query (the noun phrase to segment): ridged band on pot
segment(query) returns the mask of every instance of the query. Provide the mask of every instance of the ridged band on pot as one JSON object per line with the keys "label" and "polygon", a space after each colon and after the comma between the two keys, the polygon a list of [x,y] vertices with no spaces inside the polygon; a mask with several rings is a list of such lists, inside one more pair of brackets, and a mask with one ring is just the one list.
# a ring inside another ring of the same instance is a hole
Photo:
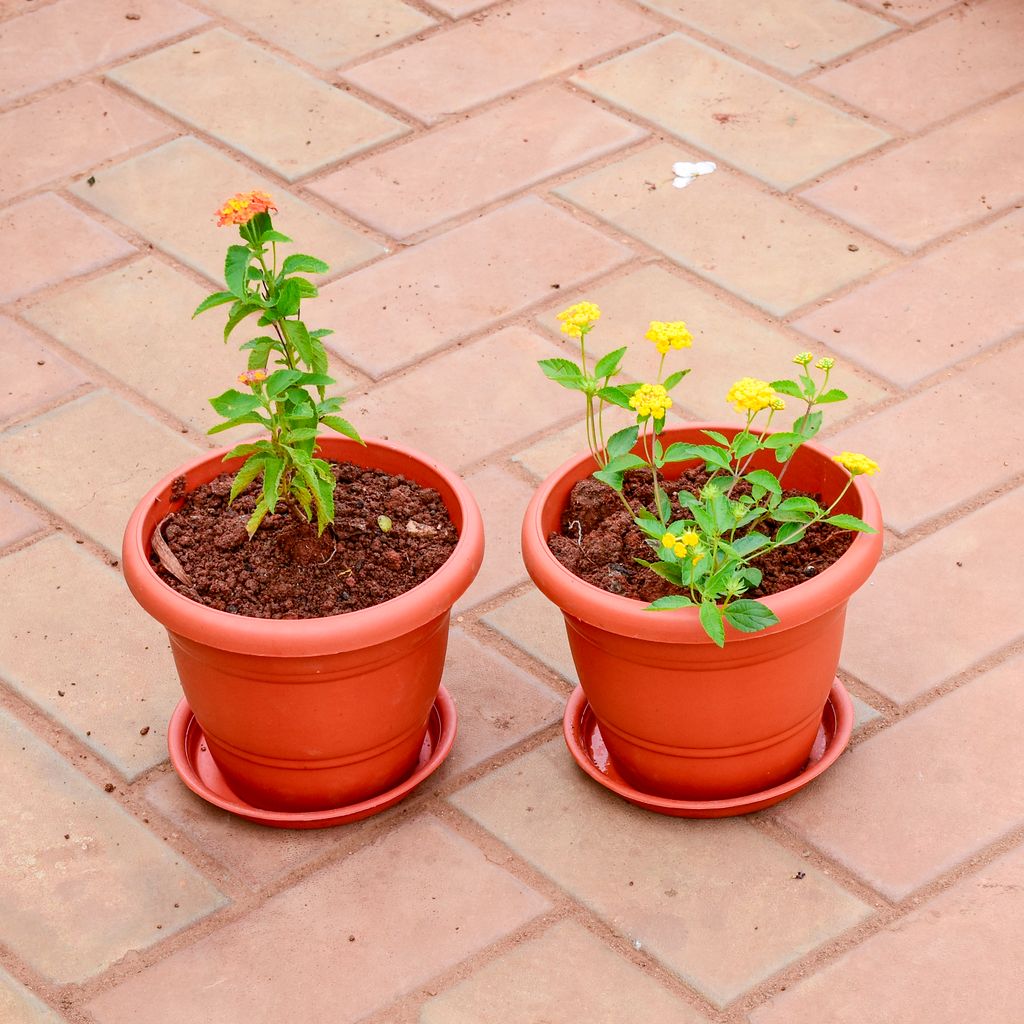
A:
{"label": "ridged band on pot", "polygon": [[406,593],[370,608],[321,618],[282,620],[241,616],[208,608],[176,592],[161,580],[150,564],[151,537],[158,523],[183,503],[170,501],[173,481],[184,475],[187,492],[223,474],[233,473],[242,460],[221,461],[228,448],[204,454],[168,474],[142,499],[128,522],[122,548],[124,576],[137,602],[167,629],[183,690],[220,768],[239,796],[255,806],[283,810],[308,810],[344,806],[393,787],[416,763],[443,670],[451,608],[472,582],[483,559],[483,527],[479,509],[468,487],[453,473],[423,454],[390,442],[367,438],[365,448],[345,438],[320,438],[320,456],[402,476],[440,493],[459,536],[451,556],[435,573]]}
{"label": "ridged band on pot", "polygon": [[[607,592],[576,577],[556,560],[547,546],[548,535],[558,531],[573,486],[597,468],[588,452],[567,461],[540,485],[526,512],[521,536],[525,567],[540,590],[562,610],[578,675],[616,768],[632,784],[645,792],[680,799],[720,799],[770,788],[799,771],[807,760],[838,664],[848,599],[872,573],[882,550],[882,519],[877,499],[864,477],[857,477],[836,511],[857,515],[876,528],[877,534],[856,533],[849,549],[833,565],[795,587],[763,599],[781,621],[761,633],[747,634],[726,626],[726,646],[720,650],[702,630],[696,608],[662,612],[647,612],[645,603]],[[784,479],[784,487],[821,494],[829,504],[847,483],[848,475],[821,445],[807,441],[797,452]],[[674,442],[707,443],[703,430],[717,430],[730,437],[738,431],[735,426],[700,423],[664,430],[661,439],[666,448]],[[780,471],[772,452],[764,452],[749,467]],[[679,475],[684,465],[666,466],[666,476]]]}

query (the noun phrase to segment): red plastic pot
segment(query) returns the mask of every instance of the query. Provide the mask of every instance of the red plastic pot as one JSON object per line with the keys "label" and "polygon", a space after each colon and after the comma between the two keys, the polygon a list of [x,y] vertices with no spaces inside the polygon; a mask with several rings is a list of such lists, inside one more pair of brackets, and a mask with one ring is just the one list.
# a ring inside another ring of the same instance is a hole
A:
{"label": "red plastic pot", "polygon": [[123,542],[123,574],[138,603],[167,629],[182,688],[221,771],[236,793],[257,808],[297,811],[341,807],[384,792],[403,779],[416,764],[443,671],[451,607],[474,579],[483,558],[483,526],[473,495],[457,476],[422,454],[396,444],[368,439],[364,448],[345,438],[322,438],[319,454],[334,461],[349,461],[402,476],[439,491],[460,537],[451,556],[432,576],[401,596],[370,608],[322,618],[279,620],[240,616],[205,607],[177,593],[158,577],[149,562],[150,543],[156,524],[182,504],[170,500],[172,481],[184,475],[188,491],[222,474],[235,472],[241,460],[222,462],[226,449],[210,452],[169,473],[142,499],[129,520]]}
{"label": "red plastic pot", "polygon": [[[848,599],[867,579],[882,554],[882,519],[877,499],[864,477],[857,477],[837,510],[859,516],[876,528],[877,534],[856,533],[851,547],[832,566],[802,584],[763,600],[781,621],[756,635],[726,627],[726,646],[719,649],[701,629],[696,608],[648,613],[645,603],[608,593],[576,577],[553,558],[545,539],[559,528],[572,486],[596,470],[590,453],[570,459],[543,482],[526,510],[521,544],[526,568],[540,590],[562,610],[578,676],[615,766],[622,777],[642,792],[676,799],[713,800],[755,793],[779,784],[799,772],[807,761],[838,664]],[[849,476],[824,447],[809,441],[799,448],[785,477],[785,486],[821,494],[827,504],[844,488]],[[736,427],[699,423],[663,432],[665,447],[674,442],[707,443],[702,429],[714,429],[732,437]],[[771,452],[760,454],[751,467],[779,470]],[[679,475],[682,464],[666,468],[666,476]]]}

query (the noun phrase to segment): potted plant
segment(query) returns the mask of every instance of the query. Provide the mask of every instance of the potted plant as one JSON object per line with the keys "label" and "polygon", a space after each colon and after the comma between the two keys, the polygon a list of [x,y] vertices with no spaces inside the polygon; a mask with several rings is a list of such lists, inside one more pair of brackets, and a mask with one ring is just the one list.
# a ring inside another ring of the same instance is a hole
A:
{"label": "potted plant", "polygon": [[[663,813],[705,816],[745,812],[781,800],[830,764],[848,741],[852,720],[850,700],[836,677],[848,598],[865,582],[880,557],[882,543],[880,507],[866,479],[879,467],[856,452],[834,455],[812,440],[822,424],[822,407],[847,398],[829,383],[834,360],[799,353],[797,378],[770,382],[744,377],[732,386],[726,399],[745,417],[741,426],[699,423],[666,429],[665,413],[687,369],[662,377],[668,353],[692,345],[685,322],[652,322],[646,336],[662,353],[657,383],[614,384],[626,348],[609,353],[588,367],[587,338],[601,313],[593,303],[580,303],[558,315],[564,332],[580,340],[581,360],[549,359],[540,364],[547,377],[584,395],[589,453],[571,459],[543,481],[526,512],[522,534],[525,565],[538,588],[562,610],[581,685],[566,712],[565,737],[582,768],[621,795]],[[609,403],[635,412],[637,423],[605,438],[601,413]],[[790,398],[804,405],[791,430],[772,431],[772,419]]]}
{"label": "potted plant", "polygon": [[185,697],[168,730],[173,763],[190,787],[218,805],[271,825],[314,826],[363,817],[397,801],[440,763],[454,740],[455,708],[441,686],[451,607],[472,581],[483,559],[482,521],[474,499],[461,479],[426,456],[397,444],[362,438],[339,413],[343,399],[329,396],[328,358],[321,340],[329,331],[308,329],[301,316],[302,301],[318,293],[306,274],[323,273],[327,264],[300,253],[278,261],[278,247],[291,241],[272,226],[273,199],[261,191],[236,195],[218,211],[220,225],[237,225],[243,243],[229,246],[225,266],[226,289],[205,298],[193,315],[226,306],[225,341],[237,326],[254,315],[264,331],[241,346],[249,358],[238,384],[210,401],[223,420],[210,433],[244,425],[262,432],[248,442],[200,456],[160,480],[135,508],[124,533],[123,566],[128,585],[140,605],[166,627]]}

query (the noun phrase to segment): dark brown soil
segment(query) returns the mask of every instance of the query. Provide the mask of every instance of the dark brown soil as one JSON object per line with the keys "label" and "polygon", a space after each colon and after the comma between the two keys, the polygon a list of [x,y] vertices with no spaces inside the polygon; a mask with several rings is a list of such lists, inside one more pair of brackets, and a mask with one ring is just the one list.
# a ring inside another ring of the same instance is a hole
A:
{"label": "dark brown soil", "polygon": [[[191,492],[182,508],[163,523],[163,534],[173,554],[178,558],[192,586],[185,586],[152,557],[159,576],[179,592],[211,608],[259,618],[314,618],[367,608],[402,594],[432,575],[449,557],[459,538],[438,492],[400,477],[342,462],[335,465],[335,523],[318,538],[314,528],[283,512],[268,516],[250,541],[244,528],[260,493],[253,484],[228,507],[231,476],[221,477]],[[392,520],[392,530],[383,533],[377,521],[382,514]],[[176,495],[181,498],[184,480]]]}
{"label": "dark brown soil", "polygon": [[[640,558],[649,561],[658,560],[642,531],[633,522],[615,493],[605,484],[589,476],[575,485],[563,517],[561,534],[551,534],[547,544],[557,559],[578,577],[606,591],[647,602],[682,591],[634,560]],[[764,573],[761,585],[746,592],[744,598],[764,597],[794,586],[820,573],[838,559],[852,543],[854,533],[822,523],[811,526],[799,542],[773,550],[751,562]],[[625,475],[625,495],[633,508],[645,507],[654,512],[654,499],[650,473],[635,470]],[[709,476],[701,466],[685,470],[678,480],[662,482],[664,489],[673,500],[674,511],[679,512],[675,497],[683,487],[696,495]],[[820,501],[820,495],[786,489],[783,497],[808,496]],[[742,481],[733,492],[734,498],[750,488]]]}

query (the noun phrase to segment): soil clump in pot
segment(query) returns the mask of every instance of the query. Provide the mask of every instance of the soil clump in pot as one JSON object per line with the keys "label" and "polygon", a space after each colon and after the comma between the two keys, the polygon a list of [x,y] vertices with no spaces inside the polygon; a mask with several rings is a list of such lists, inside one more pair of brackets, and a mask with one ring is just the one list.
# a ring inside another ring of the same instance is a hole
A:
{"label": "soil clump in pot", "polygon": [[[559,562],[581,579],[608,592],[648,603],[664,596],[687,593],[636,562],[637,558],[655,562],[657,556],[614,492],[604,483],[588,476],[573,487],[561,524],[561,532],[549,535],[548,547]],[[745,592],[743,598],[766,597],[802,583],[828,568],[848,549],[856,534],[821,522],[810,527],[800,541],[769,552],[750,563],[764,574],[760,585]],[[632,508],[656,510],[650,473],[637,469],[626,474],[623,491]],[[674,518],[686,518],[675,499],[683,488],[697,495],[710,476],[702,467],[690,467],[677,480],[660,480],[661,487],[673,501]],[[784,488],[784,498],[802,496],[821,501],[821,496]],[[741,480],[732,492],[733,499],[750,492],[750,485]],[[772,534],[777,524],[762,522],[749,528]]]}
{"label": "soil clump in pot", "polygon": [[[319,538],[313,525],[302,523],[281,504],[275,514],[267,516],[251,540],[244,529],[260,495],[259,483],[250,485],[229,507],[228,500],[233,476],[224,475],[191,491],[182,507],[163,522],[162,533],[192,585],[186,585],[166,569],[155,554],[150,561],[161,578],[178,592],[213,609],[259,618],[315,618],[368,608],[404,593],[431,576],[450,556],[459,538],[440,495],[405,478],[347,463],[333,463],[335,519]],[[172,499],[183,496],[184,478],[172,491]],[[392,522],[386,533],[377,521],[382,515]]]}

